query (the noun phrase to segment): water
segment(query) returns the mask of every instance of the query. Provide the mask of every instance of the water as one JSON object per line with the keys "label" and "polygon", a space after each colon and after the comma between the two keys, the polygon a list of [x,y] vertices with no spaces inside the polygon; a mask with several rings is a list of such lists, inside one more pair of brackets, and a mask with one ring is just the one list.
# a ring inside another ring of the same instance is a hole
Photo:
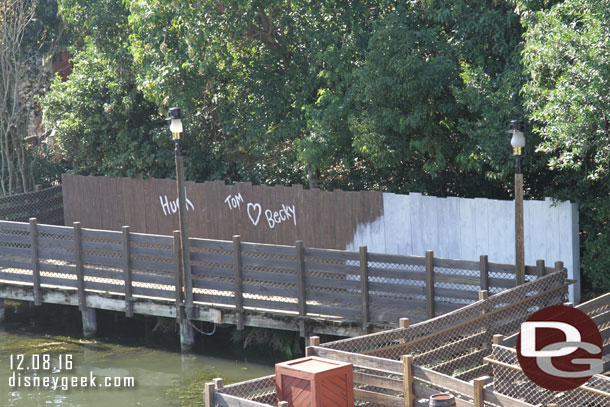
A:
{"label": "water", "polygon": [[[123,336],[88,341],[81,339],[78,331],[79,315],[73,307],[62,311],[60,307],[34,309],[24,305],[13,308],[7,307],[7,321],[0,329],[0,407],[69,407],[176,406],[203,406],[202,393],[205,383],[216,377],[224,378],[226,384],[271,374],[274,370],[272,360],[253,362],[248,360],[248,353],[240,352],[220,331],[216,340],[207,338],[203,345],[201,339],[193,355],[180,355],[172,332],[147,339],[147,346],[142,346],[143,335],[125,336],[124,324],[137,325],[137,320],[118,321],[118,326]],[[116,329],[116,316],[112,325],[107,323],[110,316],[98,313],[98,324],[110,326],[106,331]],[[30,387],[34,380],[40,380],[40,388]],[[72,387],[74,377],[79,378],[78,387]],[[67,331],[71,336],[62,336]],[[38,365],[39,371],[32,370]]]}

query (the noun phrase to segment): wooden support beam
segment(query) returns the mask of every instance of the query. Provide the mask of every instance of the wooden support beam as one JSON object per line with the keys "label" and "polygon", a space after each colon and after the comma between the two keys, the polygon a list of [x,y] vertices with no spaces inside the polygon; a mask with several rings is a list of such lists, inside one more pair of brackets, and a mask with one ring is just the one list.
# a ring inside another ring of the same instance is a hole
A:
{"label": "wooden support beam", "polygon": [[0,298],[0,324],[4,322],[5,318],[5,302],[3,298]]}
{"label": "wooden support beam", "polygon": [[488,256],[486,255],[482,255],[481,254],[479,263],[480,279],[480,289],[488,291],[489,289],[489,285],[488,281],[489,277],[489,267]]}
{"label": "wooden support beam", "polygon": [[90,339],[94,337],[97,333],[97,328],[96,309],[94,308],[85,307],[82,311],[83,338]]}
{"label": "wooden support beam", "polygon": [[173,252],[175,283],[175,297],[176,315],[176,319],[180,322],[181,314],[181,308],[184,304],[183,286],[182,265],[181,238],[179,229],[178,230],[173,231]]}
{"label": "wooden support beam", "polygon": [[425,256],[426,272],[426,314],[428,319],[435,317],[434,300],[434,252],[430,250],[426,252]]}
{"label": "wooden support beam", "polygon": [[235,306],[237,314],[237,322],[236,326],[237,330],[244,330],[244,319],[243,296],[243,286],[242,269],[241,250],[240,235],[233,235],[233,264],[234,268],[235,300]]}
{"label": "wooden support beam", "polygon": [[300,240],[295,243],[296,253],[296,263],[297,291],[299,311],[299,329],[301,337],[305,337],[307,335],[306,318],[307,313],[306,306],[306,299],[305,276],[304,268],[305,268],[304,260],[303,241]]}
{"label": "wooden support beam", "polygon": [[40,286],[40,270],[38,242],[37,218],[29,218],[30,230],[31,245],[32,267],[33,278],[34,296],[34,305],[38,306],[42,305],[42,298]]}
{"label": "wooden support beam", "polygon": [[368,276],[368,271],[367,246],[360,246],[359,251],[360,275],[361,301],[361,312],[362,334],[368,334],[369,316],[369,299]]}
{"label": "wooden support beam", "polygon": [[123,236],[123,269],[124,283],[125,305],[125,311],[126,317],[133,317],[133,304],[132,281],[131,259],[130,248],[130,230],[129,226],[123,226],[122,230]]}
{"label": "wooden support beam", "polygon": [[214,398],[215,387],[215,383],[211,382],[209,382],[205,384],[205,386],[204,395],[203,395],[205,407],[215,407]]}
{"label": "wooden support beam", "polygon": [[545,275],[546,273],[545,259],[540,259],[536,261],[536,274],[537,278],[539,278]]}
{"label": "wooden support beam", "polygon": [[491,377],[485,376],[473,380],[473,389],[474,407],[485,407],[484,390],[484,386],[492,381]]}
{"label": "wooden support beam", "polygon": [[77,278],[77,283],[79,306],[79,311],[84,311],[86,308],[86,301],[84,283],[84,270],[83,263],[82,246],[81,229],[80,222],[73,222],[73,229],[75,265],[75,270]]}
{"label": "wooden support beam", "polygon": [[403,365],[403,376],[404,398],[404,403],[405,407],[414,407],[415,397],[413,386],[413,355],[403,355],[402,359]]}

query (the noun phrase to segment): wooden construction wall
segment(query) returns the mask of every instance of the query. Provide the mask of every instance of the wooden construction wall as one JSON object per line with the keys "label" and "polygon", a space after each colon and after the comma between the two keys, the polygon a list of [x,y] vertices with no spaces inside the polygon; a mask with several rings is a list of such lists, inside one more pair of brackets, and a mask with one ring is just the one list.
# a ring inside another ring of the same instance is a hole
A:
{"label": "wooden construction wall", "polygon": [[[307,190],[300,185],[289,187],[254,186],[250,183],[227,185],[222,181],[200,183],[186,182],[186,191],[189,235],[193,237],[228,240],[238,233],[243,241],[260,243],[293,245],[296,240],[303,240],[305,246],[338,249],[344,249],[352,241],[357,225],[369,223],[383,214],[382,193],[374,191],[358,192]],[[77,220],[86,228],[120,230],[122,226],[129,225],[133,232],[168,235],[179,228],[176,181],[168,179],[118,178],[64,175],[62,181],[64,192],[65,226]]]}

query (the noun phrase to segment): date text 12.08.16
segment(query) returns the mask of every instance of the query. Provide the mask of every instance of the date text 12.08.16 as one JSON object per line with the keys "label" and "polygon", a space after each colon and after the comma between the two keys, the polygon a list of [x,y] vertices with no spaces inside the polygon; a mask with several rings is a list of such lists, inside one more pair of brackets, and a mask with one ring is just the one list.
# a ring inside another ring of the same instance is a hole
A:
{"label": "date text 12.08.16", "polygon": [[72,370],[73,366],[72,358],[72,354],[56,354],[56,355],[45,353],[40,354],[29,354],[31,355],[17,354],[10,354],[10,361],[9,365],[11,370],[51,371]]}

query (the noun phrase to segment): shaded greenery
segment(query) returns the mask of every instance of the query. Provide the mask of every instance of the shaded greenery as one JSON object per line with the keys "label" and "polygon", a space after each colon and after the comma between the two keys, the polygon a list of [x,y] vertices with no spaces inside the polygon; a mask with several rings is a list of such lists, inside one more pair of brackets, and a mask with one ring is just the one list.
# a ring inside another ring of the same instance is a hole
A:
{"label": "shaded greenery", "polygon": [[361,0],[313,2],[302,0],[240,0],[229,2],[190,0],[59,0],[60,13],[70,27],[75,68],[68,82],[55,81],[44,103],[47,124],[55,128],[63,161],[72,171],[84,174],[172,176],[173,171],[171,142],[163,120],[170,106],[180,106],[186,115],[186,178],[198,181],[220,179],[269,184],[304,183],[308,177],[323,188],[361,189],[507,199],[512,195],[513,165],[506,130],[511,119],[529,117],[531,123],[524,167],[526,174],[526,199],[550,196],[579,203],[581,211],[583,266],[597,289],[608,289],[610,258],[609,196],[608,97],[608,1],[486,0],[421,0],[409,2]]}

